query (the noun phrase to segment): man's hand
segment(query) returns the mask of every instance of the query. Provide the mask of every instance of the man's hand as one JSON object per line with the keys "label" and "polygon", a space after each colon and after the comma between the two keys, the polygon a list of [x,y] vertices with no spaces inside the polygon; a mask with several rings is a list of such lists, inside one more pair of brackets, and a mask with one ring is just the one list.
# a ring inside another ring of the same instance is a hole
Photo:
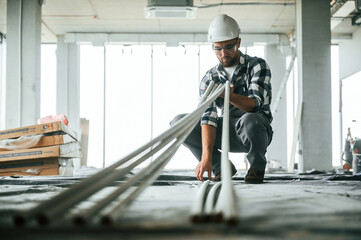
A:
{"label": "man's hand", "polygon": [[[234,86],[232,83],[230,86],[230,96],[233,92]],[[224,98],[225,91],[223,91],[221,95],[218,97]]]}
{"label": "man's hand", "polygon": [[203,176],[203,174],[206,170],[208,173],[208,179],[211,180],[212,180],[212,162],[208,160],[202,159],[202,160],[197,166],[195,170],[195,174],[198,180],[202,181],[202,182],[204,181]]}

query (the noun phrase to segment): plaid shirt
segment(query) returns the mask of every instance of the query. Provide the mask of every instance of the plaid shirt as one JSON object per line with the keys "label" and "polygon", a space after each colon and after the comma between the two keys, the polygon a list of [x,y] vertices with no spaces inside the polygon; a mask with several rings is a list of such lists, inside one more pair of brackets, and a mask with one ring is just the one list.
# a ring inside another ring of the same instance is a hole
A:
{"label": "plaid shirt", "polygon": [[[271,72],[267,63],[263,59],[255,57],[251,57],[240,52],[240,60],[234,72],[230,82],[234,85],[234,93],[251,98],[255,101],[255,106],[252,112],[258,112],[263,113],[270,122],[272,121],[272,115],[270,109],[270,105],[272,96],[271,89]],[[201,81],[199,90],[200,94],[200,98],[205,92],[212,79],[216,83],[225,83],[227,79],[226,73],[222,65],[218,64],[207,72]],[[221,109],[223,117],[223,112],[224,98],[217,98],[205,111],[201,119],[201,124],[211,125],[217,128],[217,117],[218,119],[217,108]],[[241,117],[245,112],[230,104],[230,117]]]}

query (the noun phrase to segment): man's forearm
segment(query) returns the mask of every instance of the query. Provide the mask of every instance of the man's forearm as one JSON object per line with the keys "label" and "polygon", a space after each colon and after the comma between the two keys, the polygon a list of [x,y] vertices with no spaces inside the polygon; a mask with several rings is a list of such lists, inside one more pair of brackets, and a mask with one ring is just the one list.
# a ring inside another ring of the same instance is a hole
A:
{"label": "man's forearm", "polygon": [[211,159],[215,140],[216,136],[216,129],[214,126],[203,124],[202,127],[202,160],[205,159]]}
{"label": "man's forearm", "polygon": [[255,106],[256,105],[254,100],[253,99],[246,96],[243,96],[233,93],[230,96],[230,103],[236,107],[246,112],[252,112]]}

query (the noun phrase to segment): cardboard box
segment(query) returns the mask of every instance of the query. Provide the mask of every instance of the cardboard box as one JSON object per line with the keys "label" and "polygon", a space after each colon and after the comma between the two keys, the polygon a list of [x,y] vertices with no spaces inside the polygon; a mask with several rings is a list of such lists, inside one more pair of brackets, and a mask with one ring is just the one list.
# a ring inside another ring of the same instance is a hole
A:
{"label": "cardboard box", "polygon": [[0,173],[0,176],[37,176],[46,176],[59,175],[59,167],[55,168],[41,169],[37,173],[24,171],[21,170],[17,171],[16,170],[7,172]]}
{"label": "cardboard box", "polygon": [[0,172],[6,172],[10,169],[25,170],[34,168],[35,169],[42,169],[58,167],[60,166],[58,158],[44,158],[42,159],[34,159],[26,160],[12,161],[0,162]]}
{"label": "cardboard box", "polygon": [[[34,145],[29,148],[34,148],[50,146],[67,144],[68,143],[75,142],[76,140],[69,135],[67,134],[63,135],[59,135],[45,136],[41,137],[39,141]],[[18,139],[20,140],[13,140],[16,141],[12,143],[12,146],[15,146],[20,149],[21,147],[21,145],[25,145],[27,141],[28,140],[22,140]],[[0,152],[3,151],[9,151],[9,149],[4,148],[0,148]],[[0,140],[0,142],[3,141],[8,141],[6,140]],[[24,147],[27,148],[29,147]]]}
{"label": "cardboard box", "polygon": [[31,159],[46,158],[53,157],[76,158],[80,158],[81,156],[80,146],[79,142],[73,142],[68,144],[53,146],[27,149],[23,149],[12,151],[6,151],[0,152],[0,162],[19,160]]}
{"label": "cardboard box", "polygon": [[34,175],[34,176],[45,175],[59,175],[59,166],[60,166],[58,158],[44,158],[42,159],[34,159],[26,160],[12,161],[0,162],[0,176],[4,176],[23,175],[29,176]]}
{"label": "cardboard box", "polygon": [[62,134],[67,134],[74,138],[76,141],[76,133],[68,127],[63,123],[59,121],[60,122],[55,122],[35,125],[17,128],[0,131],[0,140],[2,139],[6,139],[15,138],[26,135],[30,135],[46,133],[58,132]]}

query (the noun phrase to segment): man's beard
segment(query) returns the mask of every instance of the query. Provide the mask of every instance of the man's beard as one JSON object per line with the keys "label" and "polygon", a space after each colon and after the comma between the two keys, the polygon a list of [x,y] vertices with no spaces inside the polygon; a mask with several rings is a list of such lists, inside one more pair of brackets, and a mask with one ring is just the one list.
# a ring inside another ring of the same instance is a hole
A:
{"label": "man's beard", "polygon": [[223,67],[230,67],[234,66],[238,64],[239,56],[239,54],[237,54],[232,58],[229,56],[224,57],[223,60],[219,57],[218,58],[218,59],[220,63]]}

